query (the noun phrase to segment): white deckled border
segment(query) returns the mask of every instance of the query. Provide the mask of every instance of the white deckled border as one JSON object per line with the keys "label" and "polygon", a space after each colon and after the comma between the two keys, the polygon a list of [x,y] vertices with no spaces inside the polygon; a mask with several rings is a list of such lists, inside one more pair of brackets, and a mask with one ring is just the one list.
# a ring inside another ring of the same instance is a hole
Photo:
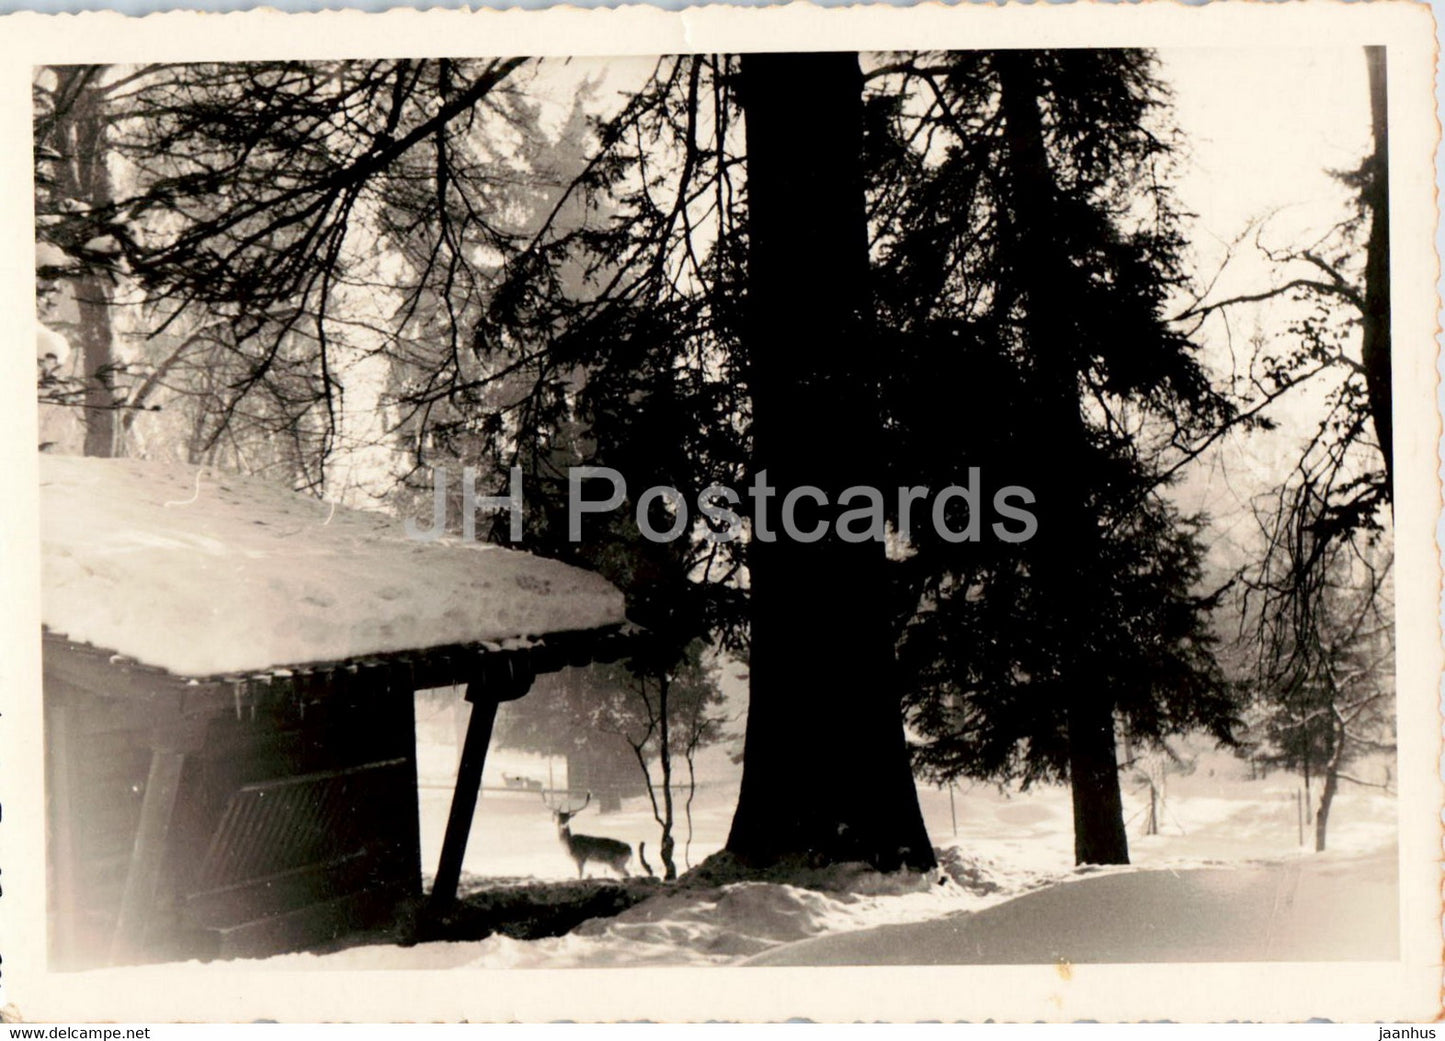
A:
{"label": "white deckled border", "polygon": [[[0,783],[4,794],[4,993],[26,1019],[123,1021],[294,1019],[309,1021],[610,1020],[1033,1020],[1427,1020],[1439,1013],[1441,808],[1439,687],[1441,678],[1438,441],[1433,161],[1438,129],[1433,113],[1434,28],[1428,6],[1399,2],[1347,5],[1306,3],[1187,6],[1174,3],[823,9],[807,6],[760,9],[707,7],[674,14],[651,9],[466,12],[167,14],[146,17],[10,15],[0,22],[0,129],[14,159],[0,168],[0,302],[11,319],[3,334],[0,420],[11,483],[0,507],[7,654],[1,655]],[[28,167],[29,71],[34,64],[62,62],[483,54],[647,54],[694,51],[1100,46],[1360,46],[1371,42],[1389,46],[1395,323],[1400,779],[1403,957],[1400,963],[1074,966],[1067,979],[1055,966],[837,969],[506,970],[456,973],[278,974],[195,965],[53,976],[43,971],[44,838],[41,769],[33,402],[29,346],[34,340],[31,205]]]}

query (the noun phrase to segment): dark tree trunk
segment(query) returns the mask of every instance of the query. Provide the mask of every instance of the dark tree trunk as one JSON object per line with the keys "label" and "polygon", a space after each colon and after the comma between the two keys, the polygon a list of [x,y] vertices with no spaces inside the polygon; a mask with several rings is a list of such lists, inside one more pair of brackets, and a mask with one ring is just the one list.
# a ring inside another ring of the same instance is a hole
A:
{"label": "dark tree trunk", "polygon": [[1374,148],[1365,189],[1365,201],[1370,217],[1370,231],[1366,248],[1364,311],[1362,333],[1362,358],[1371,413],[1393,499],[1393,420],[1391,406],[1392,376],[1391,349],[1389,197],[1388,188],[1388,137],[1385,48],[1381,46],[1365,47],[1368,70]]}
{"label": "dark tree trunk", "polygon": [[[1323,765],[1323,779],[1319,806],[1314,818],[1315,840],[1315,851],[1320,852],[1325,851],[1328,820],[1333,800],[1337,792],[1346,739],[1342,724],[1336,719],[1332,719],[1327,734],[1326,759]],[[1336,703],[1337,693],[1331,690],[1331,705]]]}
{"label": "dark tree trunk", "polygon": [[1328,821],[1333,799],[1338,787],[1338,773],[1332,769],[1325,777],[1319,807],[1314,821],[1315,833],[1315,850],[1320,853],[1326,849],[1326,838]]}
{"label": "dark tree trunk", "polygon": [[1129,857],[1122,805],[1112,705],[1107,699],[1093,696],[1085,688],[1076,692],[1068,708],[1069,767],[1073,814],[1076,864],[1128,864]]}
{"label": "dark tree trunk", "polygon": [[1070,703],[1068,711],[1069,766],[1073,813],[1075,857],[1078,864],[1128,864],[1128,850],[1123,815],[1112,713],[1107,705],[1102,708],[1080,695]]}
{"label": "dark tree trunk", "polygon": [[1089,663],[1091,617],[1078,606],[1081,592],[1108,578],[1091,574],[1097,555],[1092,548],[1098,537],[1083,476],[1088,472],[1088,437],[1079,404],[1079,367],[1069,316],[1059,307],[1056,297],[1065,280],[1077,277],[1055,247],[1055,192],[1044,142],[1037,75],[1029,52],[1003,51],[995,56],[1009,157],[1011,192],[1015,275],[1024,306],[1023,328],[1040,395],[1032,456],[1050,461],[1037,484],[1039,529],[1033,548],[1038,562],[1035,578],[1049,589],[1042,601],[1053,605],[1059,638],[1066,642],[1058,684],[1067,703],[1066,720],[1077,863],[1128,864],[1114,727],[1114,704]]}
{"label": "dark tree trunk", "polygon": [[[770,543],[755,533],[749,548],[751,595],[750,701],[741,792],[726,849],[747,866],[760,867],[793,860],[815,863],[864,861],[881,870],[935,866],[907,755],[886,604],[887,559],[878,543],[845,544],[830,537],[804,544],[778,532],[781,494],[807,484],[824,490],[832,504],[845,487],[878,483],[877,443],[881,423],[874,384],[883,359],[868,335],[868,248],[861,167],[862,79],[855,54],[747,55],[742,60],[742,86],[747,125],[750,257],[748,346],[754,477],[766,470],[768,484],[780,490],[769,506]],[[817,512],[800,509],[799,527],[811,527]]]}

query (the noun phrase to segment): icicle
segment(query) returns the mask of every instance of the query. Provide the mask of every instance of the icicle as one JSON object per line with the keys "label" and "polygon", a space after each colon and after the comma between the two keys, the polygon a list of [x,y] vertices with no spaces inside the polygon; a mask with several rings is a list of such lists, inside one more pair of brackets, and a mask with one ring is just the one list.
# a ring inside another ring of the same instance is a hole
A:
{"label": "icicle", "polygon": [[[256,706],[257,698],[253,697],[248,700],[249,718],[252,723],[256,720]],[[258,680],[269,689],[272,684],[272,676],[269,674],[260,674],[251,678],[254,680]]]}

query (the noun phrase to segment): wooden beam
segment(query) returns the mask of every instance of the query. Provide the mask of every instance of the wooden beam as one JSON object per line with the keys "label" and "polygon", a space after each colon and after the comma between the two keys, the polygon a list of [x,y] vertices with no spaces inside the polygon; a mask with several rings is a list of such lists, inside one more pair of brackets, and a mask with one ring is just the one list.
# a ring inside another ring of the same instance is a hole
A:
{"label": "wooden beam", "polygon": [[152,740],[152,756],[137,829],[111,945],[111,964],[122,964],[136,961],[145,954],[145,941],[166,857],[174,808],[187,755],[197,749],[205,736],[202,725],[171,725],[158,728]]}
{"label": "wooden beam", "polygon": [[413,750],[408,759],[409,766],[407,780],[413,799],[412,812],[405,815],[401,825],[403,846],[408,862],[407,876],[405,886],[406,896],[413,899],[419,898],[422,892],[422,870],[420,840],[420,792],[417,756],[415,752],[415,691],[408,686],[388,692],[399,698],[405,718],[405,728],[411,736]]}
{"label": "wooden beam", "polygon": [[[272,674],[310,673],[332,691],[360,682],[375,688],[379,670],[386,672],[394,684],[421,689],[468,682],[484,671],[499,676],[519,668],[534,675],[595,662],[610,662],[630,652],[647,633],[629,626],[612,626],[607,628],[550,634],[524,646],[470,643],[364,656],[339,662],[278,663],[264,675],[180,677],[153,666],[137,663],[104,648],[77,642],[48,631],[44,632],[43,661],[47,686],[59,682],[105,699],[160,700],[167,703],[157,711],[192,716],[233,708],[238,697],[263,702],[294,686],[286,682],[273,690]],[[498,698],[505,701],[526,692],[525,685],[520,692]]]}
{"label": "wooden beam", "polygon": [[529,691],[535,675],[530,654],[502,652],[481,659],[479,671],[468,684],[465,699],[472,705],[458,770],[458,774],[436,877],[428,901],[428,914],[440,914],[454,903],[498,705],[522,697]]}
{"label": "wooden beam", "polygon": [[111,948],[111,964],[123,964],[135,961],[144,952],[144,943],[157,890],[185,757],[184,752],[156,749],[153,753],[137,832],[132,851]]}
{"label": "wooden beam", "polygon": [[428,912],[433,913],[441,912],[455,901],[463,860],[476,807],[484,765],[499,702],[488,698],[474,700],[469,689],[467,699],[472,705],[437,872],[428,902]]}
{"label": "wooden beam", "polygon": [[49,804],[51,816],[50,851],[54,885],[51,925],[55,931],[50,937],[50,954],[64,961],[77,953],[77,918],[80,913],[81,894],[76,881],[78,862],[75,831],[74,758],[80,751],[76,746],[71,720],[73,709],[67,705],[47,705],[46,715],[49,776]]}

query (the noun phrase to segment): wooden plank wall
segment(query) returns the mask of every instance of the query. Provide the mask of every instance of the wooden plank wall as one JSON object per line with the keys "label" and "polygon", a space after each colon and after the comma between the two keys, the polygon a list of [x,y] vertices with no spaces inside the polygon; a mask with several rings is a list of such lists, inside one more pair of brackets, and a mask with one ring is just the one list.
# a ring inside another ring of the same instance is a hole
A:
{"label": "wooden plank wall", "polygon": [[[179,722],[175,698],[109,698],[50,674],[46,686],[52,961],[56,968],[77,968],[118,961],[266,952],[265,936],[286,947],[331,940],[339,930],[358,927],[420,889],[412,691],[353,684],[333,697],[321,689],[296,691],[241,711],[213,711],[188,723],[199,731],[196,747],[185,755],[154,878],[141,881],[155,892],[125,943],[117,946],[115,934],[129,875],[137,862],[136,836],[157,750]],[[229,808],[248,786],[277,785],[272,791],[293,793],[288,805],[267,813],[226,857],[251,864],[251,872],[200,876]],[[329,791],[324,817],[317,817],[309,800]],[[317,841],[316,828],[333,831],[336,842]],[[317,908],[314,929],[303,912]]]}

